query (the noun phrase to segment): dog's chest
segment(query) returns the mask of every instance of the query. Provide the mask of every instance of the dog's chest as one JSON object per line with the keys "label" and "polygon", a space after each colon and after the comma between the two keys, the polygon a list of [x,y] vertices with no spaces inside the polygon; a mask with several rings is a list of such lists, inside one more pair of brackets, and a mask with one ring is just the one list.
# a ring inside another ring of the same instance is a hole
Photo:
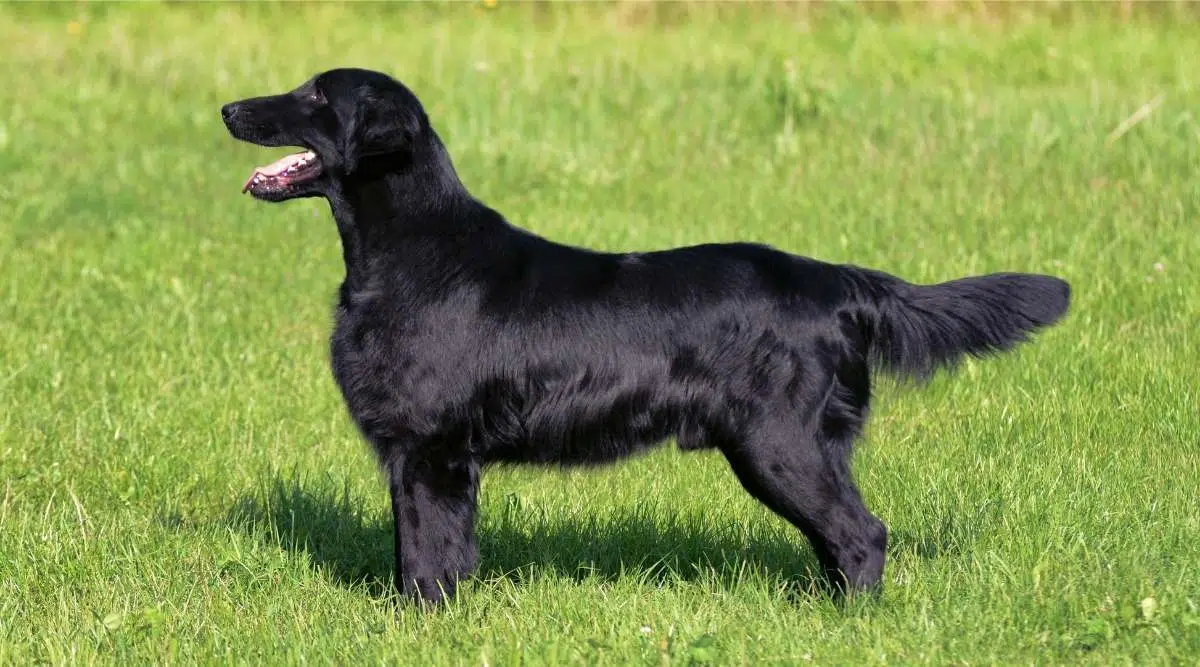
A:
{"label": "dog's chest", "polygon": [[405,435],[414,435],[433,430],[457,397],[446,395],[446,388],[458,385],[453,379],[454,368],[428,321],[391,300],[381,298],[346,300],[337,307],[331,343],[332,371],[352,417],[366,436],[379,447],[383,442]]}

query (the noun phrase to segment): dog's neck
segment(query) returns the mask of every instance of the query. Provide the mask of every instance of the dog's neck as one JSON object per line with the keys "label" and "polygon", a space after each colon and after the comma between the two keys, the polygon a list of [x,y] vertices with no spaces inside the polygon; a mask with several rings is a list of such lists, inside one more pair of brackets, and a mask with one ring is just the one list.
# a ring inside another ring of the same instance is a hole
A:
{"label": "dog's neck", "polygon": [[474,200],[456,173],[447,151],[434,134],[433,140],[417,147],[413,154],[368,156],[362,159],[354,173],[336,182],[326,194],[341,238],[346,269],[346,286],[354,290],[365,285],[367,269],[374,254],[388,252],[407,237],[449,231],[445,228],[459,218],[456,213]]}

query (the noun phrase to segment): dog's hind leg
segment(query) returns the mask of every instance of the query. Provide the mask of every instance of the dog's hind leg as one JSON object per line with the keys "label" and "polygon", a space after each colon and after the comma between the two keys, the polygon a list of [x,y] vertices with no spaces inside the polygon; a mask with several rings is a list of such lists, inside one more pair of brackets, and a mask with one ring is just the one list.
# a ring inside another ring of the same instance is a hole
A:
{"label": "dog's hind leg", "polygon": [[391,461],[388,468],[395,534],[396,586],[406,596],[434,604],[453,596],[459,580],[469,575],[476,567],[477,555],[473,529],[480,469],[477,461],[424,457],[411,454]]}
{"label": "dog's hind leg", "polygon": [[850,449],[835,442],[821,442],[822,436],[805,435],[798,425],[777,423],[756,429],[744,441],[722,448],[734,472],[750,494],[801,530],[810,541],[827,576],[839,592],[851,592],[877,589],[882,578],[887,540],[885,525],[867,510],[851,477],[847,460]]}

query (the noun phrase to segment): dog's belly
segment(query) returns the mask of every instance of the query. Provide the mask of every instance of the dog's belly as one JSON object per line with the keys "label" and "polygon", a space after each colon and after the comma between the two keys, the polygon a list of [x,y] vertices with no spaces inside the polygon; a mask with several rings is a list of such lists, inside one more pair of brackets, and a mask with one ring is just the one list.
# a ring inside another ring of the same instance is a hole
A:
{"label": "dog's belly", "polygon": [[698,396],[665,374],[643,368],[641,373],[610,367],[607,373],[585,365],[563,364],[549,371],[545,366],[529,370],[530,374],[517,383],[506,383],[489,393],[491,400],[478,404],[477,413],[483,426],[474,431],[485,435],[484,459],[489,461],[559,465],[598,465],[610,463],[655,447],[674,437],[682,449],[698,449],[717,445],[727,433],[729,410],[712,402],[710,396]]}
{"label": "dog's belly", "polygon": [[589,405],[580,410],[552,411],[536,410],[525,416],[521,438],[487,438],[489,444],[483,453],[485,461],[492,462],[576,466],[602,465],[612,463],[662,444],[674,436],[682,449],[697,449],[713,445],[703,415],[685,407],[641,403],[634,399],[625,399],[605,406]]}

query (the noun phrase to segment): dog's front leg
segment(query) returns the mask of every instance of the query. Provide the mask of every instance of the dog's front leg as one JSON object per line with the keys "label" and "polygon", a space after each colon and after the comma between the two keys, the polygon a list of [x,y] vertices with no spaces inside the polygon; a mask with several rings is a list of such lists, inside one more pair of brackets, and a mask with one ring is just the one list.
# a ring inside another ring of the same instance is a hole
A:
{"label": "dog's front leg", "polygon": [[446,458],[431,447],[433,453],[415,452],[393,460],[388,467],[394,524],[395,556],[395,584],[399,592],[408,597],[428,603],[436,603],[453,596],[458,582],[474,570],[478,558],[473,530],[480,466],[472,459]]}

